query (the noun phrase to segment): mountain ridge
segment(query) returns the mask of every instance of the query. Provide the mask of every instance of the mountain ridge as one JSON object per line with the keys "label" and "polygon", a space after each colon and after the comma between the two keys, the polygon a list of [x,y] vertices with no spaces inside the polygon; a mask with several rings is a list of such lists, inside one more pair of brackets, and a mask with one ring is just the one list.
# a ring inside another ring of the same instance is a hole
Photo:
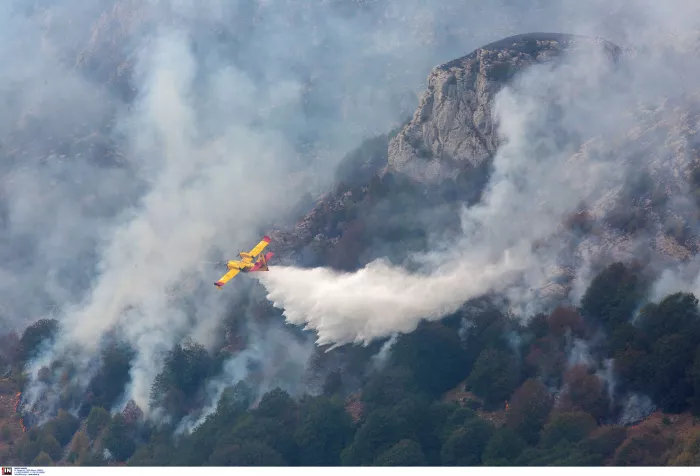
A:
{"label": "mountain ridge", "polygon": [[[484,46],[463,57],[436,66],[428,78],[428,86],[413,117],[398,130],[366,141],[356,166],[341,172],[335,188],[319,200],[291,229],[278,229],[271,233],[281,264],[295,264],[307,267],[327,265],[342,271],[355,271],[379,256],[403,264],[413,252],[429,250],[433,239],[429,232],[436,229],[448,236],[460,235],[459,211],[462,202],[478,203],[492,173],[492,161],[501,143],[492,113],[494,97],[519,74],[536,64],[549,63],[574,44],[596,44],[616,62],[622,49],[608,42],[564,34],[532,33],[502,39]],[[697,250],[688,218],[694,211],[681,215],[681,230],[667,215],[674,215],[662,206],[675,189],[682,192],[685,179],[692,176],[693,156],[687,163],[680,159],[667,183],[645,182],[643,177],[611,198],[587,204],[561,220],[560,230],[565,244],[558,273],[541,289],[566,303],[578,265],[575,261],[567,270],[566,262],[588,259],[587,253],[597,256],[599,269],[622,257],[627,261],[647,257],[636,250],[650,243],[677,261],[688,260]],[[217,409],[238,433],[207,460],[228,463],[252,460],[235,460],[242,448],[259,458],[264,454],[270,462],[297,458],[286,442],[254,431],[251,419],[260,417],[260,428],[275,428],[273,420],[294,422],[298,411],[283,394],[270,392],[253,411],[242,416],[236,402],[229,410],[220,401]],[[520,378],[503,369],[510,343],[504,344],[499,333],[498,351],[484,350],[486,357],[469,355],[470,363],[479,362],[483,367],[469,380],[472,386],[508,396],[510,382]],[[553,313],[544,324],[551,334],[540,335],[537,321],[530,330],[540,339],[529,365],[539,371],[546,365],[535,351],[561,353],[571,351],[571,336],[580,331],[571,312],[563,318]],[[671,119],[651,117],[645,127],[631,132],[630,142],[644,143],[656,134],[656,129],[666,127],[677,135],[680,156],[686,153],[682,138],[693,138],[693,112],[663,108],[676,105],[665,104],[654,109],[652,116],[671,113]],[[140,427],[129,419],[118,417],[98,428],[104,437],[92,442],[102,450],[104,445],[120,450],[115,458],[122,460],[136,448],[125,448],[118,443],[131,439],[150,440],[153,433],[140,434]],[[470,426],[453,429],[471,418],[468,412],[455,411],[445,429],[449,436],[443,461],[459,461],[459,449],[468,439]],[[159,382],[164,389],[163,402],[178,411],[188,411],[201,395],[193,389],[185,398],[182,389],[166,387],[179,369],[170,369]],[[56,439],[36,439],[41,431],[28,432],[22,451],[37,457],[39,445],[50,458],[57,458],[56,445],[68,447],[56,423],[46,431],[57,432]],[[468,333],[471,328],[460,323],[425,325],[419,329],[435,339],[445,337],[444,361],[450,361],[456,340],[448,331]],[[358,436],[342,460],[346,461],[392,460],[383,453],[397,448],[370,448]],[[604,147],[585,140],[573,156],[573,161],[606,152]],[[112,74],[130,70],[121,58],[104,78],[127,88],[126,75]],[[500,317],[494,326],[482,325],[485,337],[501,332],[506,335],[516,323]],[[505,388],[488,389],[482,375],[504,371]],[[405,414],[387,416],[375,410],[374,419],[358,419],[356,424],[404,421]],[[225,333],[231,355],[238,355],[244,348],[230,326]],[[180,359],[195,359],[207,354],[202,348],[186,346],[178,349]],[[431,461],[439,460],[432,437],[414,436],[426,450]],[[396,398],[375,383],[372,403],[376,406]],[[572,373],[568,378],[590,383],[596,368]],[[592,392],[599,399],[605,388],[596,375]],[[591,402],[567,402],[566,418],[578,407]],[[433,377],[425,384],[438,394],[442,384]],[[245,438],[264,439],[259,447],[245,447]],[[411,402],[398,410],[414,415],[411,409],[423,404]],[[391,376],[395,382],[406,383],[407,377],[399,372]],[[417,359],[404,340],[403,356]],[[339,428],[346,424],[333,408],[321,408],[338,417]],[[90,461],[80,449],[71,457]],[[280,318],[266,307],[258,314]],[[396,443],[398,452],[416,442]],[[283,439],[304,441],[303,436],[284,435]],[[201,367],[210,372],[217,362],[208,362]],[[599,400],[590,404],[591,411],[600,411]],[[491,430],[481,427],[484,443]],[[139,457],[153,449],[142,445]],[[630,242],[645,239],[636,249]],[[83,55],[77,65],[88,65]],[[535,245],[545,247],[550,244],[543,240]],[[443,371],[452,379],[453,368]],[[206,429],[218,422],[208,419]],[[342,392],[329,391],[336,399]],[[424,349],[415,339],[411,345]],[[71,418],[60,413],[61,422]],[[109,19],[102,16],[100,26]],[[119,367],[122,378],[124,364]]]}

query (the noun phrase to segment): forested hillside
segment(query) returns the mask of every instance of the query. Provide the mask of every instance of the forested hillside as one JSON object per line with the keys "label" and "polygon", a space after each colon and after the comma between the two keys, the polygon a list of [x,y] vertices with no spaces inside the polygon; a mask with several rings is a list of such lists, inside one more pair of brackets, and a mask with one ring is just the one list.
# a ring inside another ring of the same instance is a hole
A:
{"label": "forested hillside", "polygon": [[[541,0],[536,7],[509,1],[313,0],[302,2],[218,2],[99,0],[87,5],[76,0],[10,1],[0,12],[0,137],[0,456],[4,464],[50,466],[357,465],[700,465],[700,184],[700,76],[695,4],[643,2],[631,13],[627,0]],[[241,273],[222,290],[214,287],[221,265],[264,234],[271,237],[269,272]]]}
{"label": "forested hillside", "polygon": [[[241,382],[224,390],[214,412],[190,434],[173,437],[174,425],[154,426],[133,407],[111,416],[107,410],[115,402],[128,378],[130,348],[116,343],[104,352],[102,372],[94,380],[79,418],[64,411],[41,427],[21,427],[11,405],[3,405],[3,460],[17,464],[246,465],[616,465],[700,464],[700,354],[696,346],[700,325],[697,299],[691,294],[676,293],[638,309],[645,292],[645,280],[631,268],[615,262],[593,280],[579,308],[559,307],[548,315],[537,315],[525,325],[485,301],[469,303],[461,312],[442,321],[421,325],[417,331],[396,338],[385,361],[370,360],[377,349],[357,347],[340,350],[349,361],[348,370],[329,373],[319,395],[293,398],[281,389],[272,390],[256,402],[249,384]],[[172,416],[185,415],[201,395],[203,381],[220,371],[222,359],[193,342],[174,347],[151,390],[151,399],[164,404]],[[3,357],[16,371],[3,381],[3,402],[10,402],[21,384],[20,367],[57,328],[54,321],[41,321],[30,327]],[[361,386],[348,393],[348,381],[359,376]],[[642,401],[646,394],[657,403],[658,410]],[[324,359],[321,349],[315,358]]]}

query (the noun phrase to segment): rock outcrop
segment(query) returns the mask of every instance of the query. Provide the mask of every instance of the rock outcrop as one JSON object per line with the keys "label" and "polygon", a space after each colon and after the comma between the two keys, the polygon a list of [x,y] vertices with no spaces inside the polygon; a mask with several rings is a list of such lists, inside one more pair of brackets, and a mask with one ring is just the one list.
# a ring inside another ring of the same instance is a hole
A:
{"label": "rock outcrop", "polygon": [[492,158],[498,146],[498,137],[492,114],[493,97],[519,71],[530,65],[553,61],[567,51],[574,51],[578,49],[603,46],[614,60],[622,50],[617,46],[603,40],[573,35],[550,33],[531,33],[511,37],[492,43],[477,49],[468,55],[436,67],[428,77],[428,86],[411,121],[389,144],[389,170],[403,173],[423,182],[433,182],[448,178],[455,179],[460,171],[474,169]]}

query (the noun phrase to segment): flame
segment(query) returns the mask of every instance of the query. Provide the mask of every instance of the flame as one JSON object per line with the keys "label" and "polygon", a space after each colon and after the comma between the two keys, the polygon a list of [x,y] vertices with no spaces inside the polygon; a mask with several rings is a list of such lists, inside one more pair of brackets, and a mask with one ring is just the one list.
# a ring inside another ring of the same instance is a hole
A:
{"label": "flame", "polygon": [[[18,392],[15,396],[15,400],[14,409],[16,413],[20,413],[19,411],[19,407],[21,400],[21,392]],[[21,415],[19,421],[23,433],[27,432],[26,431],[26,427],[24,423],[24,419]]]}

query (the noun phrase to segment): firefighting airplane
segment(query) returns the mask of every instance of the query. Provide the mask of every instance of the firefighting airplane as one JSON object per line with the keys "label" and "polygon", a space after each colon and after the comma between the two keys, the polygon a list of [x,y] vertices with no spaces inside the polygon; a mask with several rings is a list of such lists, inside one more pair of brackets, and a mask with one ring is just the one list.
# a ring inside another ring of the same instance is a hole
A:
{"label": "firefighting airplane", "polygon": [[241,260],[233,260],[225,262],[229,271],[214,284],[220,288],[240,272],[245,272],[268,271],[268,261],[275,253],[269,252],[263,255],[259,259],[254,260],[263,250],[267,246],[271,240],[268,236],[264,236],[262,240],[249,252],[240,252]]}

